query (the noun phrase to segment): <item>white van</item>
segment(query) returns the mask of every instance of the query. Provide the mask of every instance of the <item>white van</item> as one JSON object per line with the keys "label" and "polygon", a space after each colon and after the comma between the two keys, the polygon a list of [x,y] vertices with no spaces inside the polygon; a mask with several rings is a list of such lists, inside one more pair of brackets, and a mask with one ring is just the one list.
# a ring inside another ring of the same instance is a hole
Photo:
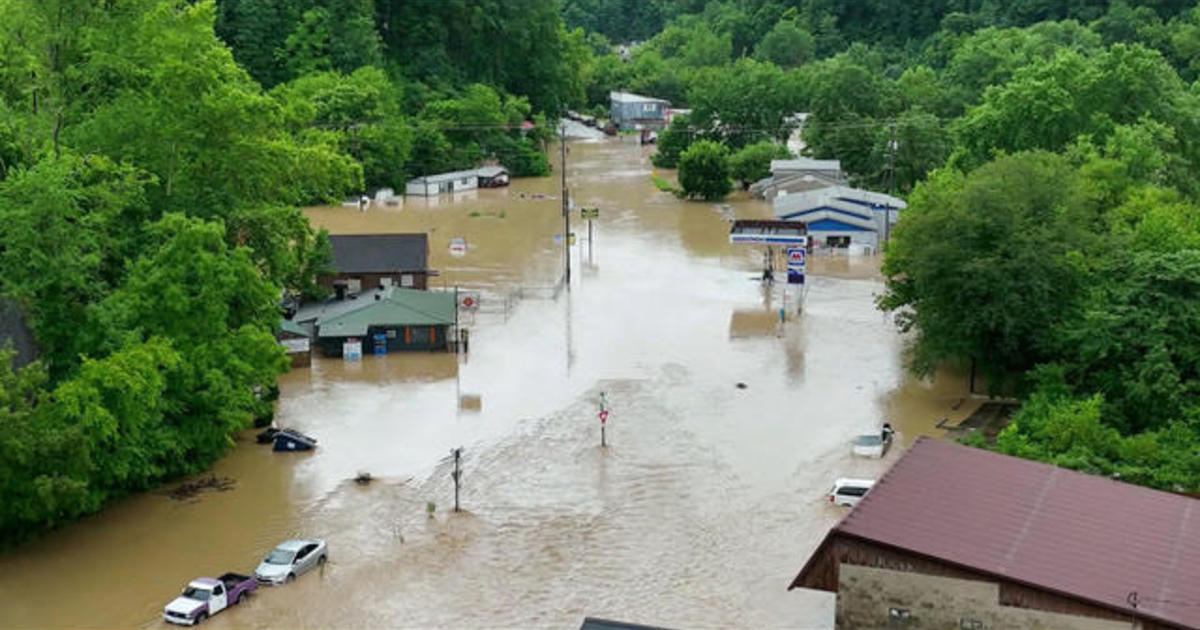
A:
{"label": "white van", "polygon": [[863,498],[874,485],[875,480],[845,478],[838,478],[829,493],[829,502],[839,505],[854,506]]}

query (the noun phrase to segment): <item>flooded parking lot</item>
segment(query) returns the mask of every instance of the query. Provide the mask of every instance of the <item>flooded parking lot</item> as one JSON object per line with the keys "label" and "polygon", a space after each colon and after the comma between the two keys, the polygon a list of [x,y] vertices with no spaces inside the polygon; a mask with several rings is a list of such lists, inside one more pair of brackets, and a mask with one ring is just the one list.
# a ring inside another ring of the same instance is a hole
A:
{"label": "flooded parking lot", "polygon": [[[160,626],[160,609],[190,577],[249,570],[274,543],[291,536],[320,536],[329,541],[330,562],[321,572],[264,593],[208,622],[214,627],[576,628],[585,614],[681,628],[806,628],[832,625],[832,595],[784,591],[805,558],[843,512],[826,503],[824,493],[836,476],[876,476],[889,462],[854,460],[848,440],[889,420],[908,442],[944,417],[963,417],[973,407],[960,377],[918,382],[902,370],[903,339],[872,301],[881,288],[875,259],[815,258],[804,295],[795,288],[765,290],[756,279],[762,251],[728,243],[728,216],[766,217],[769,205],[738,196],[722,212],[712,204],[682,202],[652,186],[647,150],[628,139],[571,143],[568,170],[576,203],[601,209],[589,244],[586,225],[574,220],[570,290],[555,290],[564,266],[558,177],[516,181],[508,188],[368,208],[312,208],[308,218],[335,234],[428,231],[435,287],[481,290],[481,309],[461,316],[471,336],[470,355],[396,354],[353,362],[319,359],[282,377],[277,421],[319,437],[320,448],[310,454],[274,454],[247,435],[212,473],[235,480],[234,488],[178,502],[159,492],[135,496],[7,554],[0,577],[0,628]],[[449,449],[464,446],[462,512],[454,513]],[[599,448],[598,399],[603,391],[610,406],[608,448]],[[453,238],[466,239],[466,255],[450,254]],[[351,482],[362,471],[376,479],[367,486]]]}

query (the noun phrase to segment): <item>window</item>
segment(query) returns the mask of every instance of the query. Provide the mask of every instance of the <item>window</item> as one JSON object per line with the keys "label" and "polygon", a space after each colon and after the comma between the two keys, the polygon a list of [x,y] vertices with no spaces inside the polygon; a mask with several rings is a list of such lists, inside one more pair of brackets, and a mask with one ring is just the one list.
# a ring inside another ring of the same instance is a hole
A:
{"label": "window", "polygon": [[844,486],[838,489],[837,494],[845,496],[864,496],[867,492],[868,488],[857,486]]}
{"label": "window", "polygon": [[847,236],[831,236],[826,238],[826,242],[827,246],[832,247],[844,248],[849,247],[850,243],[851,237]]}
{"label": "window", "polygon": [[214,587],[213,591],[213,595],[218,596],[223,594],[224,590],[222,585],[218,585]]}
{"label": "window", "polygon": [[414,287],[414,276],[410,274],[402,274],[401,277],[401,287]]}

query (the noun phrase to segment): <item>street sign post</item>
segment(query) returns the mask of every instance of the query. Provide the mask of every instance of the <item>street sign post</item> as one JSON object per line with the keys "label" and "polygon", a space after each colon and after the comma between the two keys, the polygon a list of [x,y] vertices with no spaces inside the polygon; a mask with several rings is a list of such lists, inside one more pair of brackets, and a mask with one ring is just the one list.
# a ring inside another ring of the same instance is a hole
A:
{"label": "street sign post", "polygon": [[601,444],[602,448],[607,446],[606,441],[606,423],[609,413],[606,403],[606,396],[604,392],[600,392],[600,399],[598,417],[601,424]]}
{"label": "street sign post", "polygon": [[804,284],[804,277],[806,269],[806,249],[802,247],[790,248],[786,249],[787,259],[788,284]]}

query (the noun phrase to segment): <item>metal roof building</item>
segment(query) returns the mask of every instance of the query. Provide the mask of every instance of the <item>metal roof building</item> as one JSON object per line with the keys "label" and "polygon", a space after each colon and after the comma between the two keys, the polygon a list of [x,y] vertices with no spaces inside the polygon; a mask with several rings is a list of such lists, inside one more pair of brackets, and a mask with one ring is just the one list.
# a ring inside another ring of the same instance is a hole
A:
{"label": "metal roof building", "polygon": [[1022,628],[1200,628],[1200,501],[1035,462],[923,437],[883,476],[857,507],[829,532],[790,586],[837,592],[837,618],[841,627],[891,626],[903,619],[903,627]]}
{"label": "metal roof building", "polygon": [[423,233],[335,235],[330,236],[333,258],[333,267],[341,274],[368,273],[422,272],[427,271],[428,244],[428,235]]}
{"label": "metal roof building", "polygon": [[804,222],[817,243],[823,243],[832,247],[847,247],[853,244],[864,246],[872,251],[877,251],[881,242],[880,235],[885,233],[899,219],[899,212],[891,211],[906,208],[906,203],[902,200],[889,195],[843,186],[830,186],[792,194],[781,193],[774,198],[773,207],[776,218]]}

